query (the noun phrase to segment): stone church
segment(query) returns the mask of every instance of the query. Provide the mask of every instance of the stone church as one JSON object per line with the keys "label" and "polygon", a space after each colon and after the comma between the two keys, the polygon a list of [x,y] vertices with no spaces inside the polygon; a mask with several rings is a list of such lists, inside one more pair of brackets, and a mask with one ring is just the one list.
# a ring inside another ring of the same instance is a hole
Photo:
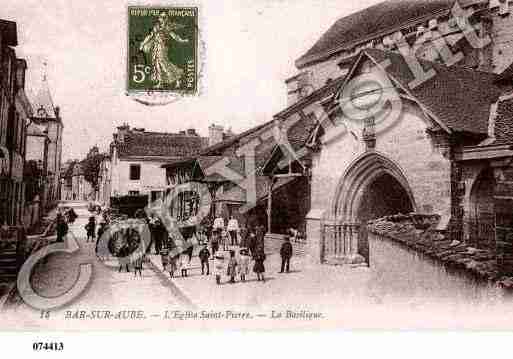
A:
{"label": "stone church", "polygon": [[[413,213],[438,216],[436,229],[453,241],[493,252],[502,273],[513,274],[513,219],[513,126],[513,19],[508,1],[450,0],[419,1],[407,0],[389,0],[337,20],[306,53],[296,61],[297,74],[287,80],[288,107],[274,116],[273,120],[222,143],[204,150],[198,158],[186,163],[197,170],[190,177],[214,183],[218,202],[224,201],[234,208],[246,202],[240,187],[213,176],[205,164],[227,156],[232,171],[244,171],[240,158],[240,149],[251,144],[256,150],[253,160],[257,167],[256,194],[257,205],[245,215],[247,225],[265,222],[269,239],[279,239],[291,226],[305,233],[304,250],[313,263],[351,263],[368,260],[368,246],[362,236],[362,228],[370,220],[399,213]],[[287,146],[274,142],[268,132],[271,126],[279,126],[287,135]],[[183,164],[167,164],[168,177]]]}

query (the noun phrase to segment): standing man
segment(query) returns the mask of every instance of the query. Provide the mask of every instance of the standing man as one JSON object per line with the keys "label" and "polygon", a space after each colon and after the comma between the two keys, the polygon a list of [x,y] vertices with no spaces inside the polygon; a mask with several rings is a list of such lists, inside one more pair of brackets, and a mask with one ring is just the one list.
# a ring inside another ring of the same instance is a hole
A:
{"label": "standing man", "polygon": [[281,247],[280,251],[280,255],[282,260],[281,265],[281,269],[280,273],[283,273],[285,268],[287,273],[289,273],[290,265],[290,259],[292,255],[293,250],[292,245],[290,242],[290,239],[287,235],[284,242]]}
{"label": "standing man", "polygon": [[231,245],[234,246],[238,245],[237,240],[237,234],[239,230],[239,225],[237,219],[236,219],[232,216],[231,215],[227,226],[227,230],[230,236],[231,240]]}
{"label": "standing man", "polygon": [[224,229],[225,225],[224,222],[224,218],[221,216],[216,217],[213,224],[213,228],[214,232],[217,231],[219,231],[221,234]]}
{"label": "standing man", "polygon": [[206,275],[209,275],[209,262],[208,262],[210,255],[210,253],[206,245],[201,249],[201,250],[199,253],[199,258],[201,263],[201,267],[202,275],[204,274],[205,266],[206,268]]}
{"label": "standing man", "polygon": [[68,231],[68,226],[65,220],[60,212],[58,214],[57,212],[56,222],[57,242],[63,242],[66,235]]}
{"label": "standing man", "polygon": [[155,235],[155,250],[157,255],[159,255],[162,249],[164,242],[167,238],[167,231],[163,224],[161,220],[157,217],[155,220],[155,227],[154,231]]}

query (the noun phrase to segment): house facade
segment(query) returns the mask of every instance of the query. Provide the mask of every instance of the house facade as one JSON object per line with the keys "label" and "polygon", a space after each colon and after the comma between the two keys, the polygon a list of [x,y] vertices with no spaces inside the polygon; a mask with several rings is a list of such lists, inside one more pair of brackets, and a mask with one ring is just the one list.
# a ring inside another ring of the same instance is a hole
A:
{"label": "house facade", "polygon": [[2,76],[0,86],[0,161],[1,165],[0,184],[0,221],[9,225],[17,225],[22,223],[25,204],[25,186],[23,174],[25,159],[26,137],[26,128],[32,115],[32,107],[25,93],[25,74],[27,66],[25,60],[17,58],[13,47],[17,46],[17,32],[16,23],[0,19],[0,62],[2,69]]}
{"label": "house facade", "polygon": [[110,146],[110,160],[109,169],[110,179],[106,179],[109,183],[109,197],[117,197],[129,195],[147,195],[150,202],[160,197],[166,187],[165,171],[161,166],[165,163],[193,155],[207,145],[207,139],[198,135],[193,128],[179,133],[168,133],[150,132],[140,128],[131,128],[126,124],[117,128],[118,132],[113,135],[113,140]]}

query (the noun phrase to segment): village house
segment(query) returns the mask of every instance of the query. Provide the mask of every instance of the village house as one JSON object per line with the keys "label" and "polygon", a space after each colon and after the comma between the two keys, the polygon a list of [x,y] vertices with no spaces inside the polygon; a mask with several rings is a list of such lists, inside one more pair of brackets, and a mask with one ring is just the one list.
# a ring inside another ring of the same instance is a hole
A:
{"label": "village house", "polygon": [[0,161],[1,165],[0,194],[0,221],[9,225],[19,225],[23,220],[25,205],[25,185],[23,175],[25,159],[26,135],[26,128],[32,115],[32,109],[29,101],[25,93],[25,74],[27,67],[25,60],[17,58],[13,47],[18,46],[16,23],[0,19],[0,60],[2,76],[0,86]]}
{"label": "village house", "polygon": [[161,167],[164,163],[190,156],[198,152],[208,144],[208,139],[199,135],[193,128],[177,133],[163,133],[146,131],[142,128],[130,128],[127,124],[117,127],[118,131],[113,136],[113,140],[110,146],[109,183],[111,197],[147,195],[149,201],[153,201],[161,197],[166,187],[165,172]]}

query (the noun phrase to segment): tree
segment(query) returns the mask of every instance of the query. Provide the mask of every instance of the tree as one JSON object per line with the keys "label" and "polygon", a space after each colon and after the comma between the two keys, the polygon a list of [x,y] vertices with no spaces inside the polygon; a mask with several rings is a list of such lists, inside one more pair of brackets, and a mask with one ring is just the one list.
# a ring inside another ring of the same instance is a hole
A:
{"label": "tree", "polygon": [[81,163],[82,168],[84,172],[84,179],[89,182],[92,186],[94,190],[98,190],[98,178],[102,161],[106,158],[107,155],[99,152],[98,146],[93,146],[89,151],[86,157]]}

